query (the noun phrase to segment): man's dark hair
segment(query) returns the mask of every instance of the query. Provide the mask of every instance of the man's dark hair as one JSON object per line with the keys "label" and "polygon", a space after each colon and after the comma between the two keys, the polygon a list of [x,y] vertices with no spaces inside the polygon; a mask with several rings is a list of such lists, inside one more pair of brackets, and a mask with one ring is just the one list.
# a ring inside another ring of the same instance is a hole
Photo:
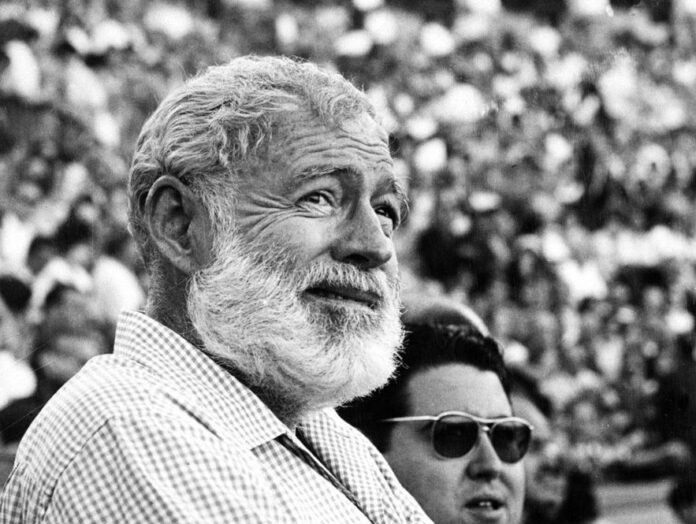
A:
{"label": "man's dark hair", "polygon": [[401,362],[393,379],[383,388],[366,397],[357,399],[337,411],[348,422],[362,431],[382,453],[387,450],[392,425],[381,422],[383,419],[408,415],[408,384],[413,375],[435,367],[451,364],[466,364],[484,371],[492,371],[499,377],[504,390],[509,398],[509,381],[500,346],[493,338],[483,335],[470,324],[451,325],[432,323],[405,323],[406,332]]}

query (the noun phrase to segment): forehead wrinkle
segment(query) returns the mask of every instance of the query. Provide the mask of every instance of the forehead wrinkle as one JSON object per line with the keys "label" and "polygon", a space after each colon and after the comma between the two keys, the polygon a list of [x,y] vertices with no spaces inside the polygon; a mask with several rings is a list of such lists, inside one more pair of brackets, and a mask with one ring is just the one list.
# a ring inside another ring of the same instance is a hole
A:
{"label": "forehead wrinkle", "polygon": [[301,163],[303,159],[309,155],[316,154],[322,155],[327,161],[340,163],[348,154],[357,152],[359,154],[358,161],[367,165],[372,164],[376,167],[386,164],[390,169],[393,163],[387,145],[382,143],[370,144],[356,143],[357,141],[339,137],[334,139],[332,147],[328,147],[326,139],[312,136],[304,140],[295,140],[276,154],[290,165]]}
{"label": "forehead wrinkle", "polygon": [[[307,139],[311,140],[316,137],[320,138],[328,131],[334,134],[339,138],[347,138],[369,147],[380,145],[384,145],[388,150],[388,133],[379,125],[376,130],[377,135],[373,141],[370,132],[363,132],[362,128],[359,130],[354,130],[345,125],[330,125],[314,118],[307,120],[289,121],[280,125],[286,129],[283,134],[289,142],[300,141]],[[343,124],[350,124],[357,121],[351,120]]]}
{"label": "forehead wrinkle", "polygon": [[299,185],[322,177],[331,175],[339,171],[347,171],[347,169],[331,165],[321,165],[317,166],[312,166],[302,169],[293,176],[293,181]]}
{"label": "forehead wrinkle", "polygon": [[[304,126],[300,125],[292,128],[278,144],[284,155],[289,155],[290,162],[297,157],[313,153],[340,154],[339,152],[331,153],[331,148],[327,148],[327,128],[323,126]],[[375,140],[366,133],[353,133],[340,129],[328,129],[329,135],[333,135],[330,140],[334,142],[334,147],[340,150],[355,150],[370,157],[379,157],[386,156],[391,162],[391,157],[387,140],[381,136]]]}

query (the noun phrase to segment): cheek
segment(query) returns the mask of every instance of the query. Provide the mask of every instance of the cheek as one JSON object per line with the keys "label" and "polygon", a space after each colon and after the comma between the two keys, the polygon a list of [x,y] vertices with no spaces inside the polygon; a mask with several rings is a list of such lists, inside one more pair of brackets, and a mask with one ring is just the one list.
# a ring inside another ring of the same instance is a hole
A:
{"label": "cheek", "polygon": [[[392,456],[390,463],[397,477],[404,487],[417,501],[428,515],[436,521],[448,520],[456,511],[457,494],[461,481],[462,467],[455,461],[441,461],[434,457],[424,455],[423,450],[403,450],[401,457],[396,459]],[[443,518],[447,514],[447,519]]]}
{"label": "cheek", "polygon": [[312,258],[328,250],[331,242],[332,236],[331,228],[317,221],[310,223],[300,220],[294,220],[291,227],[287,228],[283,233],[281,241],[286,243],[290,248],[299,253],[305,254],[308,258]]}
{"label": "cheek", "polygon": [[505,480],[511,495],[511,512],[516,515],[521,515],[523,505],[525,489],[525,468],[522,462],[506,467],[505,476]]}
{"label": "cheek", "polygon": [[298,217],[290,217],[280,220],[266,228],[249,232],[249,240],[265,245],[274,246],[285,250],[299,261],[307,261],[315,259],[329,251],[334,236],[330,226],[318,220],[311,220]]}
{"label": "cheek", "polygon": [[399,269],[398,260],[395,251],[392,256],[388,262],[383,266],[385,273],[390,277],[395,280],[399,280]]}

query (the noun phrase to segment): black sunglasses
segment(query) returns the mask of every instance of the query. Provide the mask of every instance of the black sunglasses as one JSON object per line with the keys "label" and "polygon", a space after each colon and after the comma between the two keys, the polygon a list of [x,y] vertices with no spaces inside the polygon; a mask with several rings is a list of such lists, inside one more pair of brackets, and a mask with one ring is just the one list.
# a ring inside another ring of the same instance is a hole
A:
{"label": "black sunglasses", "polygon": [[431,431],[431,444],[436,454],[443,458],[458,458],[464,456],[476,445],[481,431],[487,434],[498,457],[505,463],[515,463],[522,459],[527,452],[529,448],[533,426],[523,419],[516,417],[504,417],[491,419],[478,417],[467,413],[455,411],[448,411],[435,416],[406,416],[385,419],[381,422],[412,422],[427,421],[432,422]]}

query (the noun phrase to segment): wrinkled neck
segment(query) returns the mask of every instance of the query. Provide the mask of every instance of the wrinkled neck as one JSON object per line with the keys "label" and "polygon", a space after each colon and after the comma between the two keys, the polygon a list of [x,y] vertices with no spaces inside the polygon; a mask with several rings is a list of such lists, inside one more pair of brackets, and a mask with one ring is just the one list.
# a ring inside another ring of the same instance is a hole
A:
{"label": "wrinkled neck", "polygon": [[189,277],[170,267],[152,280],[148,294],[145,310],[145,314],[181,336],[197,348],[202,349],[203,345],[201,340],[189,317],[187,309],[187,301]]}

